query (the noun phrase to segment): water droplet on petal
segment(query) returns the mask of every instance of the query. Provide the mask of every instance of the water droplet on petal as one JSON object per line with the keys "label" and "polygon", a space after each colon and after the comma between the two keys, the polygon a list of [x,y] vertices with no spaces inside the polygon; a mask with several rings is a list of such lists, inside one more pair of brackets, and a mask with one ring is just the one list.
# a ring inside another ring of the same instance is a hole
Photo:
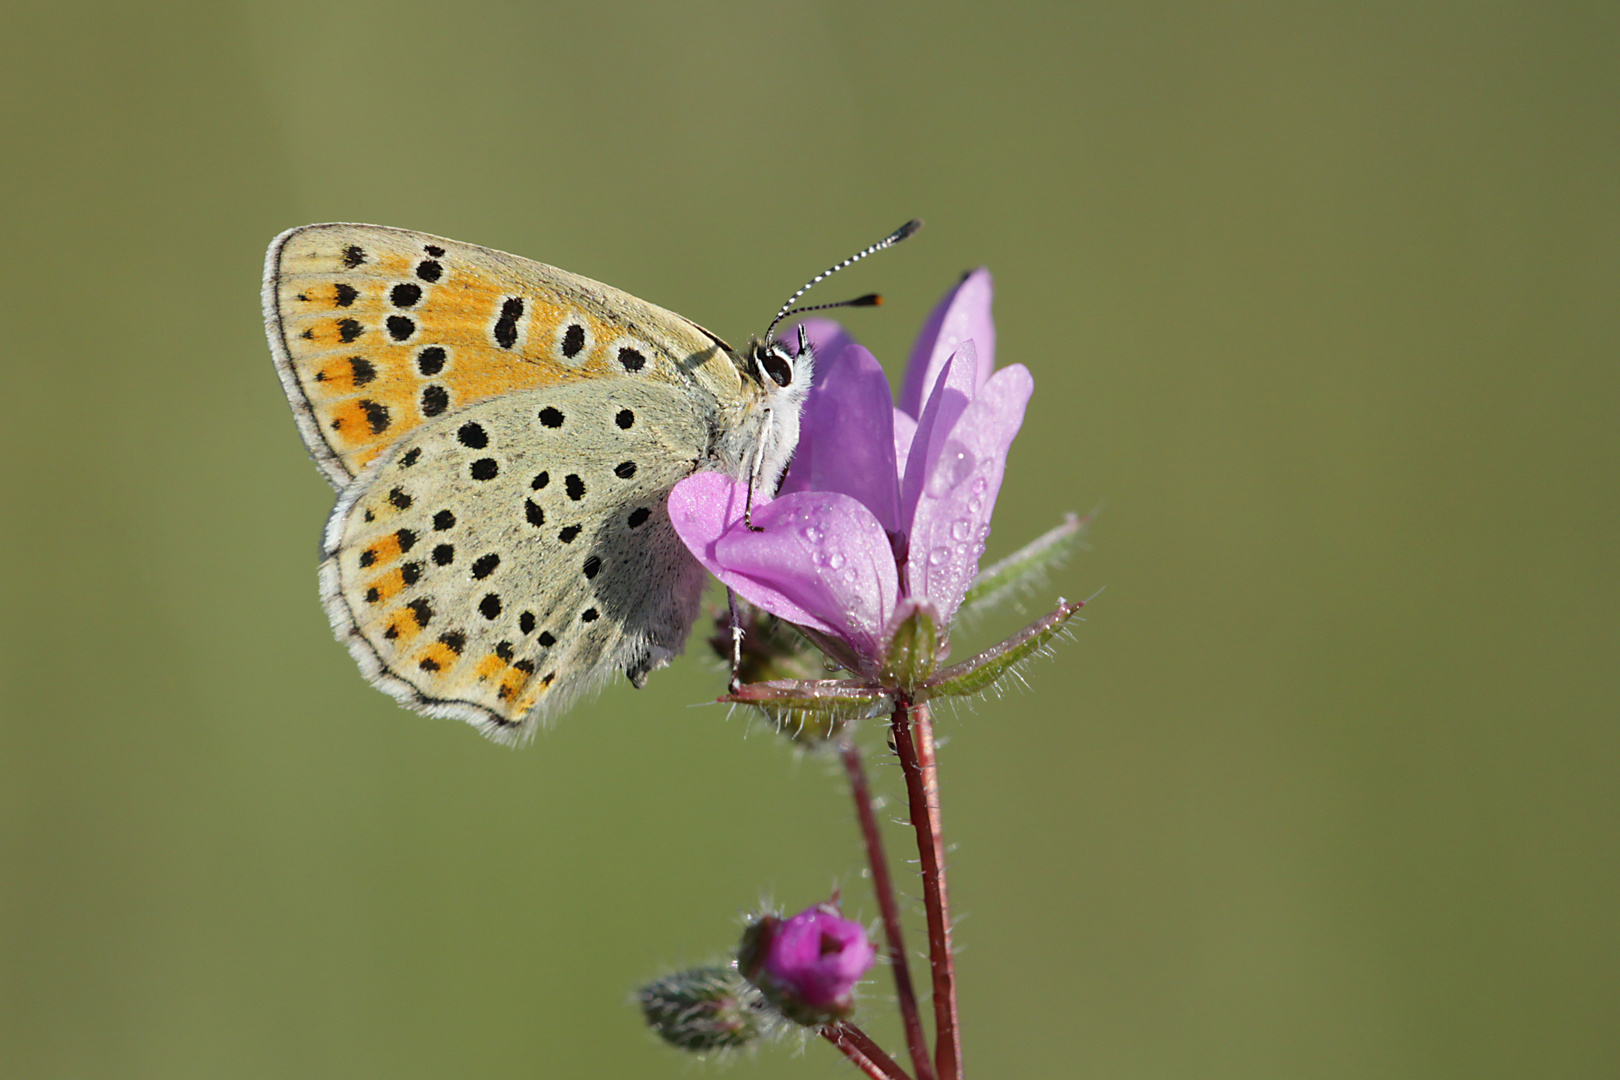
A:
{"label": "water droplet on petal", "polygon": [[952,538],[958,541],[965,541],[970,537],[972,529],[972,525],[970,521],[966,519],[959,519],[951,525],[951,532]]}
{"label": "water droplet on petal", "polygon": [[839,569],[844,565],[845,559],[843,552],[835,551],[827,556],[826,565],[832,569]]}
{"label": "water droplet on petal", "polygon": [[947,561],[950,555],[949,549],[945,547],[935,547],[930,553],[928,557],[928,563],[932,566],[941,566]]}
{"label": "water droplet on petal", "polygon": [[987,490],[987,480],[982,476],[974,478],[969,488],[970,492],[973,496],[980,496]]}

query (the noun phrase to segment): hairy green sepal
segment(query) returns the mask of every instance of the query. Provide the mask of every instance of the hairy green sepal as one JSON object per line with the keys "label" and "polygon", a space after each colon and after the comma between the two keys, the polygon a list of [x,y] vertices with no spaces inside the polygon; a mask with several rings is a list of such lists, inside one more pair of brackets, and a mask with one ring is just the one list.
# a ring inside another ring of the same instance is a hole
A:
{"label": "hairy green sepal", "polygon": [[893,706],[892,698],[885,688],[863,682],[842,680],[794,680],[784,679],[744,684],[720,700],[724,702],[750,705],[759,708],[781,733],[799,742],[815,743],[836,738],[850,721],[887,713]]}
{"label": "hairy green sepal", "polygon": [[921,688],[928,697],[973,695],[988,689],[1021,662],[1041,652],[1062,629],[1072,616],[1084,606],[1084,601],[1073,602],[1061,600],[1056,610],[1031,624],[1014,636],[963,662],[941,670]]}

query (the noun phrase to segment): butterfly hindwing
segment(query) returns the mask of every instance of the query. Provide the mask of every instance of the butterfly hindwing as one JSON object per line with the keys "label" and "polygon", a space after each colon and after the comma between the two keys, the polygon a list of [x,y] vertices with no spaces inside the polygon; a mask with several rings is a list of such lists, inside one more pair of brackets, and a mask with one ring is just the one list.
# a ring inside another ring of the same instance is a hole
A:
{"label": "butterfly hindwing", "polygon": [[292,229],[273,242],[267,257],[263,300],[272,351],[306,443],[333,485],[342,487],[368,463],[417,428],[474,403],[515,391],[606,378],[679,387],[690,386],[695,368],[732,381],[720,343],[681,317],[602,284],[528,259],[420,233],[369,225],[327,224]]}
{"label": "butterfly hindwing", "polygon": [[576,382],[514,392],[418,424],[345,488],[328,526],[321,577],[324,602],[335,629],[373,682],[417,710],[471,721],[496,738],[512,742],[531,731],[531,718],[549,714],[620,669],[637,683],[681,649],[695,615],[703,574],[673,532],[665,507],[668,490],[703,462],[711,435],[700,407],[677,385],[649,380],[627,382],[606,396],[597,385]]}

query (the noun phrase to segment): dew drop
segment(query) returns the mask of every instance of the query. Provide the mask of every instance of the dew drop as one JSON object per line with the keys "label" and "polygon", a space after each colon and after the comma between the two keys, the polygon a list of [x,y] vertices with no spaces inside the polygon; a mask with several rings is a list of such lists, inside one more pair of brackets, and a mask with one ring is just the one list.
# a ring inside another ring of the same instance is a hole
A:
{"label": "dew drop", "polygon": [[928,557],[928,562],[930,566],[942,566],[948,559],[950,555],[949,549],[943,546],[932,549]]}
{"label": "dew drop", "polygon": [[951,525],[951,534],[953,539],[959,541],[965,541],[970,537],[972,529],[971,522],[967,519],[958,519]]}
{"label": "dew drop", "polygon": [[826,565],[830,568],[835,570],[839,569],[844,565],[845,557],[841,552],[835,551],[828,555]]}

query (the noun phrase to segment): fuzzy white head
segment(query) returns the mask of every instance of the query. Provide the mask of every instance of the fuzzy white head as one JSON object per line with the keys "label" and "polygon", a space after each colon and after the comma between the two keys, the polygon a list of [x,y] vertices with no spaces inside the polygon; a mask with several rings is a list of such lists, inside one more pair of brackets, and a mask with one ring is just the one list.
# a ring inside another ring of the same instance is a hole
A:
{"label": "fuzzy white head", "polygon": [[751,476],[757,490],[773,491],[787,467],[799,440],[801,411],[814,379],[814,352],[800,327],[798,355],[791,354],[780,342],[750,342],[750,362],[758,373],[765,397],[759,407],[761,419]]}

